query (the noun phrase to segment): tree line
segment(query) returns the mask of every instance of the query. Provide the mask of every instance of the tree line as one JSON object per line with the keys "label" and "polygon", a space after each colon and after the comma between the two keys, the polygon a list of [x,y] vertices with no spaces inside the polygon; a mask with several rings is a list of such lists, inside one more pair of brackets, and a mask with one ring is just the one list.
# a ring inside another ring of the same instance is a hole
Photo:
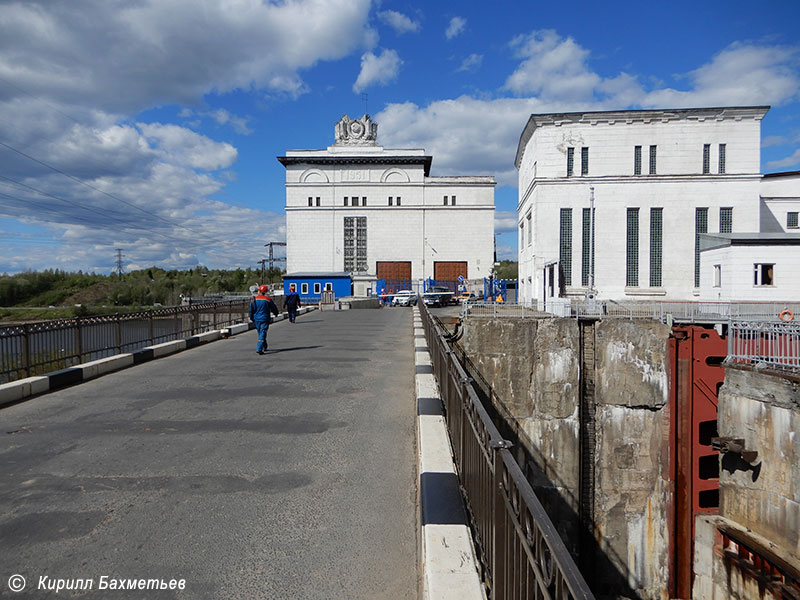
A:
{"label": "tree line", "polygon": [[81,271],[69,272],[56,269],[41,271],[28,271],[12,275],[0,274],[0,306],[6,307],[43,306],[58,306],[68,304],[127,306],[144,306],[156,304],[171,305],[179,304],[182,296],[198,297],[210,293],[245,292],[255,283],[273,283],[281,280],[282,270],[275,268],[266,270],[262,281],[261,269],[214,270],[201,266],[187,270],[167,270],[156,267],[129,272],[121,275],[103,275]]}

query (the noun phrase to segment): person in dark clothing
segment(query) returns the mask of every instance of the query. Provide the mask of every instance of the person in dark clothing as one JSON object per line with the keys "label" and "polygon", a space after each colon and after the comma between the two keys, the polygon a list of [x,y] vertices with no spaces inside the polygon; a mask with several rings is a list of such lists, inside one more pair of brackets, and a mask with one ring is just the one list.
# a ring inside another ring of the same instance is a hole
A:
{"label": "person in dark clothing", "polygon": [[298,308],[301,306],[300,296],[296,292],[295,284],[290,284],[290,293],[284,297],[283,307],[287,310],[290,323],[295,323]]}
{"label": "person in dark clothing", "polygon": [[253,321],[258,332],[257,353],[261,355],[268,349],[267,338],[267,334],[271,318],[270,313],[276,316],[280,313],[277,307],[270,297],[266,295],[268,289],[266,285],[261,285],[258,289],[258,294],[252,299],[249,310],[250,320]]}

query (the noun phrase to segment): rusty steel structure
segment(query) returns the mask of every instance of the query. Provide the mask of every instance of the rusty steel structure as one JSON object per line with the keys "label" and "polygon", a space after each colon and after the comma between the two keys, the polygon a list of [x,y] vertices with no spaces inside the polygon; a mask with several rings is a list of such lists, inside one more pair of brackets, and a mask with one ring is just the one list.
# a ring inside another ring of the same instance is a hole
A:
{"label": "rusty steel structure", "polygon": [[465,371],[447,341],[447,333],[422,304],[420,310],[435,376],[438,382],[455,461],[468,512],[470,516],[484,579],[492,600],[511,599],[563,600],[572,599],[594,599],[593,595],[554,526],[510,451],[511,444],[503,439],[478,395],[472,380]]}
{"label": "rusty steel structure", "polygon": [[140,349],[150,345],[179,339],[246,321],[250,297],[239,300],[169,307],[134,313],[52,320],[0,326],[0,383],[11,381],[73,366],[80,363]]}

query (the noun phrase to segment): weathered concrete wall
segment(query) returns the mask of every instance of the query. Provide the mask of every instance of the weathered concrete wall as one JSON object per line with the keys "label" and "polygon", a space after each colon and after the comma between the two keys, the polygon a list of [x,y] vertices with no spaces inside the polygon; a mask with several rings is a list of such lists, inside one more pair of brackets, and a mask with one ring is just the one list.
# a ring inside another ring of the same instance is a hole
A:
{"label": "weathered concrete wall", "polygon": [[752,467],[731,454],[722,455],[720,476],[720,515],[742,524],[800,557],[800,383],[778,376],[734,368],[727,368],[725,382],[719,393],[718,429],[720,436],[745,439],[745,449],[758,451],[757,463]]}
{"label": "weathered concrete wall", "polygon": [[671,331],[662,323],[608,319],[596,324],[596,374],[595,387],[597,439],[594,518],[598,539],[605,554],[627,577],[629,586],[644,598],[668,598],[666,584],[669,578],[669,545],[667,523],[668,510],[672,503],[672,485],[669,479],[669,381],[667,363],[667,340]]}
{"label": "weathered concrete wall", "polygon": [[[597,557],[594,574],[586,574],[598,586],[619,587],[619,577],[641,598],[667,598],[668,562],[667,513],[673,497],[669,480],[669,437],[667,347],[669,328],[657,322],[607,320],[595,324],[592,342],[596,356],[592,373],[581,373],[582,347],[580,324],[574,319],[496,319],[468,318],[462,343],[467,354],[496,391],[504,413],[515,419],[525,444],[561,497],[561,510],[552,515],[554,520],[571,519],[571,524],[556,523],[562,535],[566,533],[568,546],[577,546],[581,464],[581,432],[580,411],[582,377],[592,377],[594,382],[594,489],[595,538],[604,555]],[[538,492],[547,494],[547,486],[538,480],[533,482]]]}
{"label": "weathered concrete wall", "polygon": [[725,382],[719,393],[718,416],[719,437],[744,440],[745,449],[758,451],[758,458],[750,464],[739,455],[729,452],[721,455],[719,517],[698,517],[696,526],[693,598],[700,600],[713,600],[725,598],[748,599],[767,599],[784,597],[780,589],[774,587],[775,579],[772,575],[759,579],[758,570],[752,567],[753,561],[747,561],[745,569],[736,559],[739,550],[727,551],[721,532],[734,532],[738,542],[771,564],[791,572],[796,579],[800,577],[800,452],[798,436],[800,429],[800,381],[782,375],[765,373],[733,366],[726,368]]}

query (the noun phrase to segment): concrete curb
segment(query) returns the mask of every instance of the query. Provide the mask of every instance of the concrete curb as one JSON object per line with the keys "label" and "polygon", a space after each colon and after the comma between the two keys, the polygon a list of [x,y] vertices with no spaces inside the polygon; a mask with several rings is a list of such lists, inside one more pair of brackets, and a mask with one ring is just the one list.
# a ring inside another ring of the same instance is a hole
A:
{"label": "concrete curb", "polygon": [[[207,332],[186,338],[145,347],[132,353],[119,354],[42,375],[18,380],[0,385],[0,407],[23,400],[30,397],[82,382],[135,365],[166,356],[234,335],[248,331],[253,327],[250,323],[242,323],[226,328]],[[303,307],[298,310],[298,314],[304,314],[314,309],[314,307]],[[273,319],[273,323],[287,318],[287,313],[282,313]]]}
{"label": "concrete curb", "polygon": [[473,543],[462,498],[438,389],[433,372],[419,309],[415,306],[413,330],[416,369],[415,384],[417,403],[417,429],[421,539],[421,562],[423,573],[423,598],[433,600],[486,600],[486,593],[479,576]]}

